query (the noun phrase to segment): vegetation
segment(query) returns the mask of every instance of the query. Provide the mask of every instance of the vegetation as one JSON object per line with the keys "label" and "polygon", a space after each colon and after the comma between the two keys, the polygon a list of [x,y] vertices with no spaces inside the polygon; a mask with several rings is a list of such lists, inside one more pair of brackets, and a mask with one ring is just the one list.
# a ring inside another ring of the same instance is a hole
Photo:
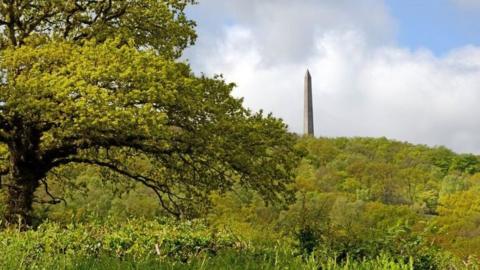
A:
{"label": "vegetation", "polygon": [[[83,164],[100,167],[115,174],[117,179],[129,179],[143,184],[152,190],[165,210],[178,217],[191,216],[192,205],[208,204],[208,193],[229,190],[235,183],[259,191],[266,201],[274,202],[288,199],[287,184],[293,180],[296,156],[293,151],[294,139],[280,120],[244,109],[241,101],[229,95],[234,85],[225,83],[221,78],[194,77],[188,65],[174,61],[195,38],[193,23],[185,18],[184,9],[190,1],[179,0],[167,1],[106,1],[63,1],[4,1],[0,6],[0,23],[3,27],[0,38],[3,42],[0,65],[0,134],[2,187],[7,190],[5,218],[8,223],[32,224],[32,205],[35,191],[41,186],[48,190],[52,175],[61,167]],[[59,199],[53,196],[46,202],[59,203]]]}
{"label": "vegetation", "polygon": [[[63,184],[74,185],[75,189],[64,187],[61,181],[53,181],[50,189],[65,198],[66,203],[55,205],[35,204],[38,228],[28,232],[21,232],[14,228],[0,233],[5,264],[18,265],[19,261],[11,258],[25,258],[38,263],[38,267],[87,268],[109,269],[113,265],[123,268],[140,269],[162,267],[173,269],[236,269],[302,269],[325,269],[479,269],[479,238],[477,221],[480,214],[477,201],[480,195],[480,161],[477,156],[456,154],[442,147],[432,148],[384,139],[362,138],[298,138],[297,149],[305,155],[297,169],[297,179],[290,188],[295,189],[296,201],[290,205],[268,204],[255,191],[239,186],[223,195],[216,193],[210,194],[212,205],[198,210],[196,220],[180,222],[167,218],[168,214],[157,202],[152,191],[144,186],[126,181],[108,180],[101,169],[93,167],[81,167],[65,168],[74,180]],[[44,190],[37,190],[36,198],[48,198]],[[156,243],[161,250],[157,254]]]}
{"label": "vegetation", "polygon": [[[236,243],[233,236],[220,232],[212,232],[200,224],[192,223],[174,224],[165,220],[131,220],[120,225],[112,221],[101,225],[92,223],[88,224],[74,224],[64,227],[51,223],[44,223],[34,231],[24,232],[14,229],[2,231],[1,253],[2,259],[0,265],[4,269],[16,269],[24,267],[43,267],[51,263],[62,263],[66,266],[77,261],[77,258],[109,258],[128,259],[136,262],[151,258],[168,259],[173,261],[186,262],[192,260],[195,256],[206,255],[211,255],[223,250],[234,247]],[[51,258],[57,258],[51,262]]]}
{"label": "vegetation", "polygon": [[384,138],[300,138],[287,132],[286,126],[280,119],[243,109],[242,100],[231,97],[233,86],[219,77],[194,76],[188,64],[177,61],[183,50],[195,40],[194,23],[186,18],[184,11],[192,0],[100,0],[34,1],[13,0],[0,2],[0,197],[1,201],[0,269],[186,269],[479,269],[480,243],[480,157],[469,154],[457,154],[443,147],[433,148],[388,140]]}
{"label": "vegetation", "polygon": [[0,233],[2,240],[0,244],[0,269],[164,269],[183,269],[187,268],[204,269],[311,269],[360,269],[412,269],[413,260],[398,261],[384,255],[371,260],[355,261],[346,260],[342,265],[331,258],[319,262],[314,255],[302,257],[295,254],[295,250],[284,246],[277,246],[256,248],[246,243],[229,233],[220,231],[211,231],[201,224],[190,222],[180,224],[162,220],[149,221],[136,219],[120,224],[111,221],[106,224],[71,225],[63,228],[53,223],[44,223],[35,231],[23,232],[13,229]]}

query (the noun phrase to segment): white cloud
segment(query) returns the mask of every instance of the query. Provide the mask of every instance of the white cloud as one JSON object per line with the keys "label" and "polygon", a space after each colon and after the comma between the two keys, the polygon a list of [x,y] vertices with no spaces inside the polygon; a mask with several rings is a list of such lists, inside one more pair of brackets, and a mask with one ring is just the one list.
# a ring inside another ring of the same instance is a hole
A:
{"label": "white cloud", "polygon": [[299,1],[283,0],[204,0],[192,9],[194,17],[198,21],[200,35],[199,46],[211,47],[211,40],[219,36],[224,25],[240,25],[250,30],[252,36],[257,43],[257,48],[262,56],[262,65],[276,65],[288,62],[303,62],[314,52],[314,36],[335,30],[342,31],[354,29],[359,32],[364,32],[370,44],[384,44],[390,42],[394,36],[394,23],[388,14],[386,7],[382,0],[361,0],[357,1],[343,0],[303,0]]}
{"label": "white cloud", "polygon": [[[288,1],[281,0],[273,1],[233,0],[223,6],[229,13],[234,6],[236,14],[224,18],[236,18],[227,24],[216,22],[222,27],[216,30],[211,24],[207,31],[200,29],[207,35],[188,54],[195,69],[209,74],[223,73],[227,80],[236,82],[238,87],[233,94],[245,97],[245,104],[254,110],[263,109],[285,119],[292,131],[302,132],[303,78],[306,67],[310,68],[313,77],[315,122],[316,134],[323,136],[381,136],[431,145],[445,145],[455,150],[480,153],[480,126],[475,117],[480,114],[480,58],[480,48],[470,46],[457,49],[442,57],[435,56],[427,49],[413,51],[396,46],[391,34],[394,30],[394,24],[381,1],[365,0],[363,9],[349,1]],[[307,15],[301,16],[294,15],[301,10],[307,11]],[[294,31],[302,25],[308,25],[307,30]],[[280,31],[287,25],[292,25],[291,30]],[[320,14],[327,14],[326,18],[317,18]]]}

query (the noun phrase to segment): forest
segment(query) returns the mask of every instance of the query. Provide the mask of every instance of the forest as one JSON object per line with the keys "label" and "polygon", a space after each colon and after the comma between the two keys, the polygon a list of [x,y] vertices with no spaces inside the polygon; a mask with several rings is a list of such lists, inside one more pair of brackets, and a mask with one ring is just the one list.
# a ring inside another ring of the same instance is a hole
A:
{"label": "forest", "polygon": [[[480,160],[478,156],[467,154],[457,154],[443,147],[430,147],[389,140],[385,138],[320,138],[304,137],[297,140],[296,148],[304,155],[296,170],[296,179],[290,188],[295,191],[295,200],[284,204],[267,205],[256,192],[237,186],[225,194],[211,194],[212,202],[208,207],[200,206],[188,220],[176,221],[159,205],[152,191],[141,185],[102,176],[103,170],[86,165],[67,169],[72,182],[52,181],[51,191],[66,200],[56,205],[35,204],[36,230],[25,233],[13,228],[1,232],[2,268],[8,269],[24,267],[82,269],[110,269],[112,264],[120,268],[140,269],[162,267],[169,269],[418,269],[477,269],[479,265],[480,235],[478,224],[480,217]],[[46,200],[49,196],[40,188],[36,197]]]}
{"label": "forest", "polygon": [[69,0],[36,1],[8,0],[0,4],[0,269],[478,269],[480,265],[480,158],[472,154],[458,154],[443,147],[431,147],[381,138],[318,138],[293,134],[281,118],[246,108],[242,99],[231,95],[235,85],[221,76],[197,75],[181,57],[184,50],[196,41],[195,22],[188,18],[185,9],[196,2],[192,0]]}

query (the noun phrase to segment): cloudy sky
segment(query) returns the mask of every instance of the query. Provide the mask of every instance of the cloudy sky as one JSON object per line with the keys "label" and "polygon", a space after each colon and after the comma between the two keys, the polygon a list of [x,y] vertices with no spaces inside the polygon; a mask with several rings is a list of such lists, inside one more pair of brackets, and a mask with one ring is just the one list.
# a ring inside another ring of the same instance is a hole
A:
{"label": "cloudy sky", "polygon": [[303,81],[306,68],[310,69],[313,79],[313,86],[315,133],[320,136],[361,136],[386,137],[403,141],[432,145],[444,145],[458,152],[471,152],[480,154],[480,37],[480,0],[200,0],[199,4],[189,9],[188,13],[198,24],[199,39],[196,45],[187,51],[185,56],[197,73],[223,74],[226,80],[238,84],[233,95],[245,98],[245,105],[254,110],[262,109],[284,119],[291,131],[301,133],[303,128]]}

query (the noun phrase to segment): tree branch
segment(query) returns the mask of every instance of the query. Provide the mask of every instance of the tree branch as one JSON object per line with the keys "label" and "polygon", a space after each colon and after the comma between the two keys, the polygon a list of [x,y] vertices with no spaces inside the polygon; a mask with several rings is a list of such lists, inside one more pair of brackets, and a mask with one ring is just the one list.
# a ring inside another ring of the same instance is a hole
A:
{"label": "tree branch", "polygon": [[114,147],[123,147],[138,150],[150,154],[157,155],[161,154],[166,155],[170,155],[177,152],[181,152],[186,154],[191,153],[192,150],[188,147],[182,148],[181,145],[183,142],[177,139],[169,138],[169,141],[177,143],[178,144],[167,148],[162,148],[157,146],[160,139],[154,142],[152,139],[139,134],[122,136],[113,132],[105,136],[106,131],[100,136],[85,136],[83,139],[79,137],[65,138],[64,141],[66,141],[64,144],[48,150],[44,151],[42,158],[46,163],[50,163],[53,165],[49,168],[54,168],[55,166],[53,162],[58,159],[66,158],[77,153],[82,150],[87,150],[93,148],[103,148],[108,149]]}
{"label": "tree branch", "polygon": [[60,203],[63,202],[66,207],[67,203],[65,199],[56,197],[50,193],[48,185],[45,179],[43,179],[39,181],[41,181],[45,188],[45,193],[52,199],[48,201],[44,201],[35,199],[34,202],[42,204],[51,204],[55,205]]}
{"label": "tree branch", "polygon": [[109,162],[92,159],[76,157],[73,157],[56,160],[58,161],[53,162],[53,166],[57,166],[64,165],[71,163],[80,163],[99,166],[102,167],[107,168],[119,174],[139,182],[154,191],[158,198],[163,208],[168,212],[178,218],[182,215],[179,207],[170,199],[170,200],[176,209],[172,209],[167,206],[162,196],[162,193],[170,197],[174,195],[168,187],[168,186],[159,183],[153,179],[137,174],[131,172],[125,169],[121,169],[116,165]]}
{"label": "tree branch", "polygon": [[9,18],[9,21],[7,21],[7,25],[9,34],[10,41],[11,41],[13,46],[17,46],[17,40],[15,30],[15,25],[16,15],[14,11],[14,5],[13,1],[9,1],[7,9],[8,14]]}

